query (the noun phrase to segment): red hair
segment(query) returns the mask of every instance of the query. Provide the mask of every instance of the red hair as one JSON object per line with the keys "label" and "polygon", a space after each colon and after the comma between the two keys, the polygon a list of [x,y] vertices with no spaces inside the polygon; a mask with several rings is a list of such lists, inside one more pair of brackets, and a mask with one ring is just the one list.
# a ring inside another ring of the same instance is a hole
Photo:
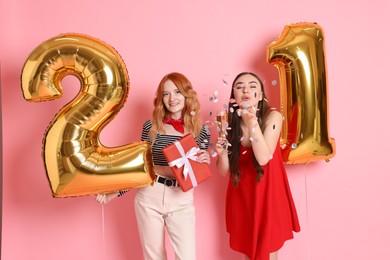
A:
{"label": "red hair", "polygon": [[173,82],[176,87],[185,98],[185,102],[184,107],[182,112],[182,116],[184,120],[184,125],[187,130],[196,136],[200,134],[202,128],[200,114],[200,104],[197,97],[197,94],[194,90],[190,81],[183,75],[177,72],[173,72],[168,74],[162,78],[156,91],[156,95],[154,99],[154,107],[152,121],[152,126],[150,132],[152,143],[154,143],[156,134],[159,133],[165,133],[162,121],[166,118],[170,116],[170,112],[166,108],[163,102],[164,83],[169,80]]}

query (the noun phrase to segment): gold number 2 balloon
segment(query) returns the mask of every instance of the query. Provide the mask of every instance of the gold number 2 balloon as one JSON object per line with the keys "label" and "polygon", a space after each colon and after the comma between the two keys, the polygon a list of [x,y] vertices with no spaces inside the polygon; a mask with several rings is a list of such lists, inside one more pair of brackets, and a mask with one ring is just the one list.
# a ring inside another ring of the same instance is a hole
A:
{"label": "gold number 2 balloon", "polygon": [[97,194],[145,186],[153,183],[155,177],[151,157],[150,145],[145,142],[138,142],[118,147],[106,147],[99,142],[99,135],[102,129],[115,117],[126,101],[129,89],[129,81],[126,67],[122,59],[115,49],[103,42],[88,36],[79,34],[62,34],[44,42],[34,49],[27,59],[22,70],[21,81],[24,98],[28,101],[34,102],[52,100],[62,96],[61,80],[68,75],[72,75],[79,79],[81,87],[80,91],[76,97],[59,111],[50,124],[44,136],[43,158],[53,197],[68,197]]}
{"label": "gold number 2 balloon", "polygon": [[275,65],[279,71],[280,83],[280,88],[281,112],[284,118],[281,137],[282,152],[284,161],[288,164],[304,164],[316,160],[324,159],[327,161],[335,155],[335,140],[329,137],[328,120],[327,78],[326,69],[324,43],[324,37],[322,29],[317,23],[298,23],[296,24],[286,25],[279,38],[267,46],[267,59],[268,63]]}

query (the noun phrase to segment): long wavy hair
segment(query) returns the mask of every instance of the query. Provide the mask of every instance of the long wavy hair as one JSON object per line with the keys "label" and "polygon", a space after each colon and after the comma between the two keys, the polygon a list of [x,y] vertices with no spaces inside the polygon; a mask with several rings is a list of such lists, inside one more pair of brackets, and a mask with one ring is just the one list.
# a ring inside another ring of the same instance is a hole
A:
{"label": "long wavy hair", "polygon": [[[235,103],[229,102],[229,111],[235,111],[229,114],[228,119],[231,130],[228,132],[227,139],[231,146],[228,147],[228,151],[229,165],[231,170],[230,175],[233,181],[233,185],[236,187],[240,179],[240,173],[238,169],[238,162],[240,155],[241,138],[243,134],[240,123],[241,119],[238,115],[236,111],[239,107],[234,104]],[[259,82],[261,87],[262,96],[262,100],[258,101],[258,110],[256,113],[261,130],[264,131],[265,125],[265,120],[270,110],[266,97],[263,83],[259,76],[251,72],[242,72],[236,76],[232,84],[232,88],[230,98],[232,101],[234,98],[234,86],[236,82],[241,76],[246,75],[251,75],[256,78]],[[257,181],[259,181],[263,175],[263,170],[253,154],[253,161],[257,175]]]}
{"label": "long wavy hair", "polygon": [[196,91],[193,88],[191,83],[185,76],[177,72],[173,72],[168,74],[162,78],[156,91],[156,95],[154,99],[154,107],[152,121],[152,126],[150,131],[150,135],[153,143],[155,142],[156,134],[161,133],[166,134],[163,125],[163,120],[170,116],[171,113],[167,110],[163,102],[164,83],[169,80],[172,81],[180,92],[185,98],[185,102],[184,107],[182,112],[182,116],[184,120],[184,126],[188,131],[196,136],[200,134],[202,126],[201,124],[200,109],[200,104],[198,100]]}

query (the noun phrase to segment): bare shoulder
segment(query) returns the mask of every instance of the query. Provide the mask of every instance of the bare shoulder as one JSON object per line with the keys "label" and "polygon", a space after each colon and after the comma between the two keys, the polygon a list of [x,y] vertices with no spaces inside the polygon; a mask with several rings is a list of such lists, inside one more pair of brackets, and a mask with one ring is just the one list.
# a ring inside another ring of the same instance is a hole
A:
{"label": "bare shoulder", "polygon": [[278,125],[278,126],[282,124],[282,120],[283,120],[281,113],[276,110],[272,110],[268,115],[266,119],[266,124],[268,125],[272,124],[274,125]]}

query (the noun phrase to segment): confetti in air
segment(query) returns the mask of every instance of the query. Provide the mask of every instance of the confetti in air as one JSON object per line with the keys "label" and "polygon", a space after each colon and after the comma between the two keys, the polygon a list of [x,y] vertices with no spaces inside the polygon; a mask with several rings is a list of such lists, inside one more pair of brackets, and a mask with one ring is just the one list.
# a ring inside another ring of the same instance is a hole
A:
{"label": "confetti in air", "polygon": [[298,148],[297,147],[297,144],[295,143],[294,143],[290,146],[294,149]]}
{"label": "confetti in air", "polygon": [[193,117],[194,115],[195,117],[196,113],[195,111],[191,111],[190,113]]}
{"label": "confetti in air", "polygon": [[223,80],[223,85],[226,86],[228,85],[228,83],[224,78]]}
{"label": "confetti in air", "polygon": [[275,86],[277,85],[277,80],[272,80],[272,85]]}
{"label": "confetti in air", "polygon": [[[228,108],[232,113],[235,109],[229,108],[229,104],[224,104],[222,105],[224,109],[224,113],[226,117],[223,121],[219,120],[218,122],[218,118],[221,118],[220,113],[219,115],[218,111],[214,117],[215,112],[214,114],[211,110],[209,114],[210,119],[205,122],[211,127],[217,127],[218,135],[227,137],[226,136],[228,135],[227,131],[228,127],[227,117],[228,119]],[[219,101],[219,87],[217,87],[212,90],[212,94],[208,94],[209,100],[210,102],[214,103],[218,103]],[[228,85],[228,81],[223,78],[222,79],[223,87],[225,87]],[[214,157],[218,155],[213,149],[210,149],[210,154]],[[209,147],[215,147],[216,144],[215,144],[211,142],[207,142],[207,140],[204,140],[204,143],[209,143]],[[229,141],[226,141],[224,146],[227,150],[227,146],[232,146],[227,142]],[[232,103],[235,103],[235,99],[233,99],[228,102]],[[227,90],[222,91],[225,93],[226,91]],[[226,73],[225,76],[227,76]]]}
{"label": "confetti in air", "polygon": [[218,103],[218,95],[219,93],[217,89],[215,89],[213,94],[210,98],[209,96],[209,101],[211,102]]}
{"label": "confetti in air", "polygon": [[246,154],[248,152],[246,150],[242,152],[242,154]]}

